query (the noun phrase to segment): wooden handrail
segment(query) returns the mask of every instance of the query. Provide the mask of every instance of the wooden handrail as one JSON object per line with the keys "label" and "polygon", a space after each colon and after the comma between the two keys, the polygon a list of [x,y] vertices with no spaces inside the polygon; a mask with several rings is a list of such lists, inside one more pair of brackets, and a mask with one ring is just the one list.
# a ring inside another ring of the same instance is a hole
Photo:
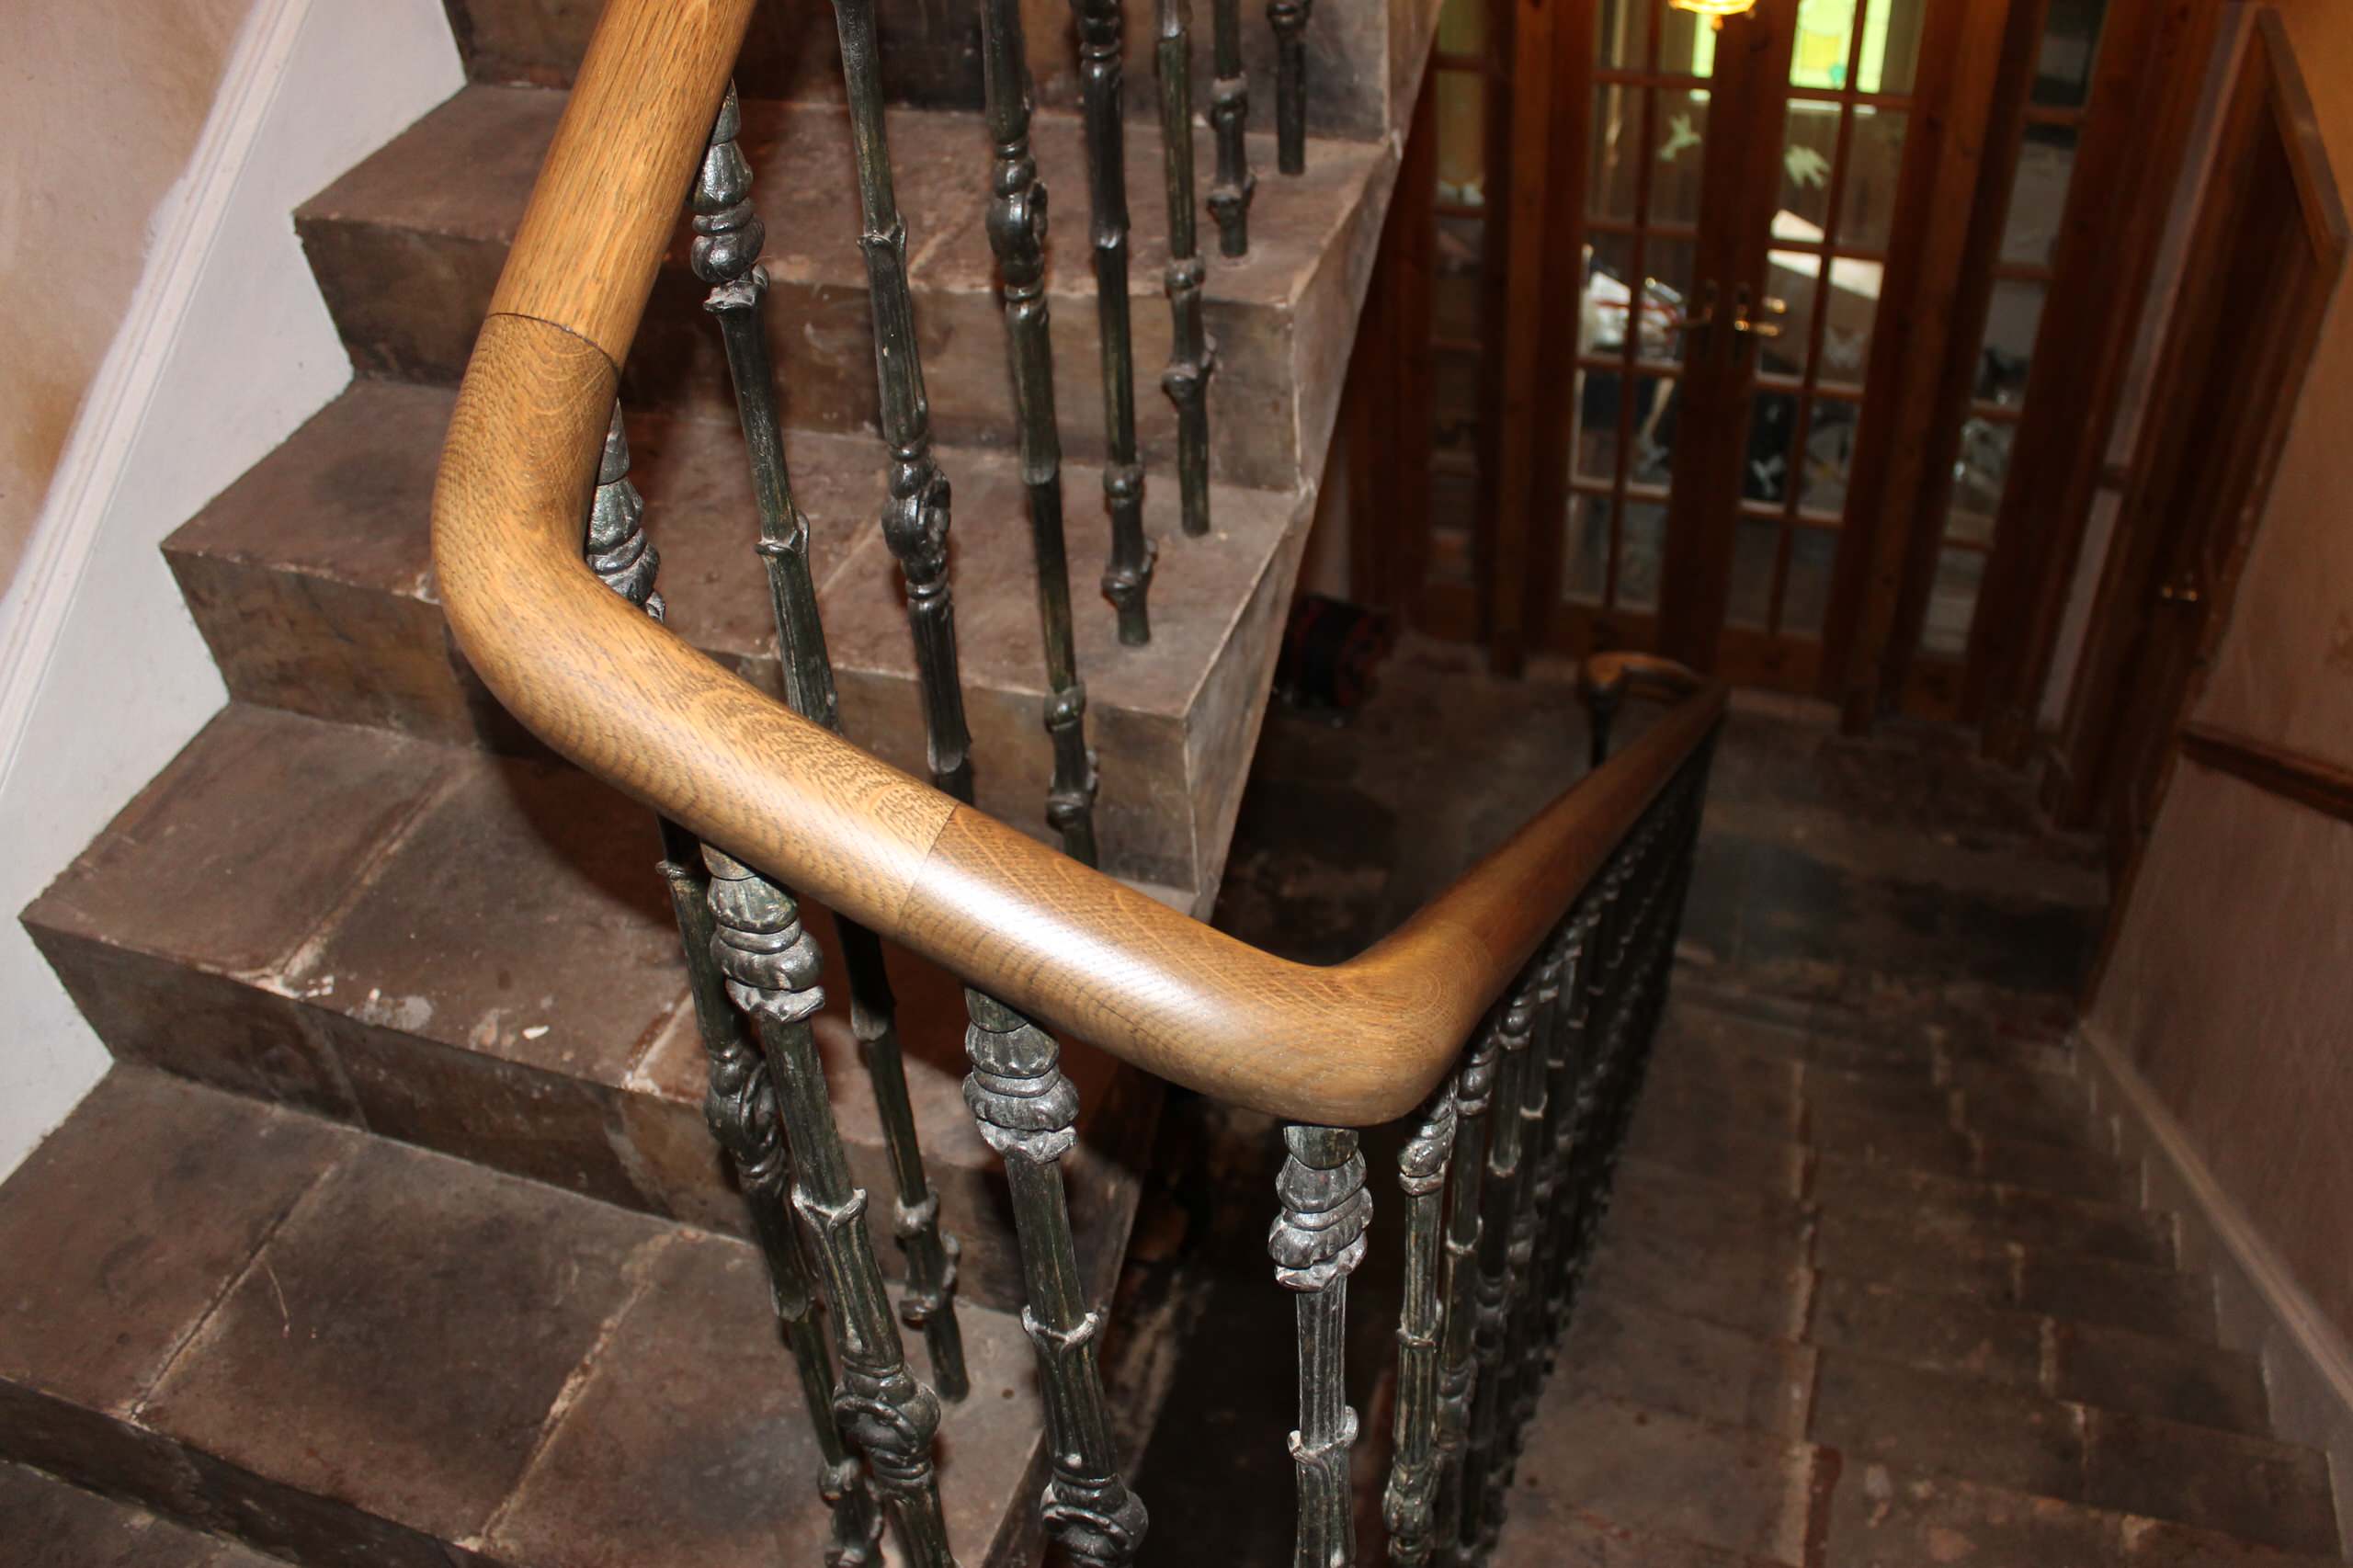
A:
{"label": "wooden handrail", "polygon": [[1563,794],[1388,938],[1345,964],[1319,969],[1275,957],[1199,924],[959,802],[796,715],[607,590],[581,561],[582,529],[619,375],[733,64],[752,0],[611,0],[593,41],[463,380],[434,496],[434,556],[440,595],[457,642],[500,701],[554,749],[741,858],[1051,1024],[1162,1077],[1293,1120],[1359,1127],[1394,1119],[1420,1102],[1494,1002],[1634,823],[1712,731],[1725,705],[1722,687],[1702,681],[1620,756]]}

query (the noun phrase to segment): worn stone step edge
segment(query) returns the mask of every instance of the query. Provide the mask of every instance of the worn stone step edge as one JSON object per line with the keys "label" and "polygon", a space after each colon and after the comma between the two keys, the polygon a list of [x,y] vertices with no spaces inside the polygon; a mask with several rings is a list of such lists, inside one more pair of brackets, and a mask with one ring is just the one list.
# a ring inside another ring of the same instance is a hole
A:
{"label": "worn stone step edge", "polygon": [[[1807,1451],[1818,1480],[1813,1500],[1814,1513],[1806,1523],[1806,1562],[1847,1563],[1860,1561],[1842,1555],[1844,1541],[1837,1529],[1838,1514],[1847,1487],[1865,1485],[1868,1473],[1875,1470],[1895,1489],[1917,1484],[1962,1488],[1986,1497],[2015,1500],[2083,1517],[2126,1543],[2151,1533],[2236,1553],[2251,1568],[2336,1562],[2340,1559],[2301,1556],[2266,1543],[2177,1519],[2003,1486],[1969,1478],[1846,1456],[1840,1446],[1809,1437],[1790,1438],[1608,1394],[1583,1393],[1579,1399],[1633,1415],[1639,1420],[1694,1429],[1740,1440],[1767,1439],[1788,1449]],[[1601,1517],[1611,1517],[1606,1500],[1587,1509]],[[2151,1561],[2147,1568],[2181,1568],[2178,1561]],[[2218,1433],[2235,1442],[2252,1441],[2237,1434]],[[1645,1523],[1635,1527],[1654,1534],[1665,1533]],[[2219,1568],[2234,1560],[2224,1558],[2210,1560]]]}

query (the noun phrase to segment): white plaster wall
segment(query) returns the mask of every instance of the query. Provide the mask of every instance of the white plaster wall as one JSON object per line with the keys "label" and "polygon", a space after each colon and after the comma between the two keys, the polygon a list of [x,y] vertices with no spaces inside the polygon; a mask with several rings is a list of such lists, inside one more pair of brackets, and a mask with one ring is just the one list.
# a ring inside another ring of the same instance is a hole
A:
{"label": "white plaster wall", "polygon": [[104,1073],[108,1057],[14,917],[225,699],[222,687],[157,549],[162,538],[331,399],[349,380],[349,366],[305,265],[291,224],[291,209],[461,85],[461,71],[440,0],[256,0],[181,187],[166,199],[131,309],[81,411],[53,487],[0,610],[0,823],[7,824],[8,853],[0,857],[0,1173],[10,1170]]}

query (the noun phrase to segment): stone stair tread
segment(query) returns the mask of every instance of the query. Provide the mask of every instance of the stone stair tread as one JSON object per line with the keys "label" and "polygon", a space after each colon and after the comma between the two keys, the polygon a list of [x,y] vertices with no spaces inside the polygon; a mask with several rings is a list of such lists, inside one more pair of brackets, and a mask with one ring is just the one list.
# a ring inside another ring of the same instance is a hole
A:
{"label": "stone stair tread", "polygon": [[[432,589],[428,528],[431,481],[454,395],[449,389],[358,381],[167,540],[165,551],[233,697],[321,717],[529,754],[539,748],[485,692],[451,644]],[[1211,537],[1176,539],[1175,487],[1162,484],[1147,495],[1146,524],[1168,538],[1153,597],[1154,641],[1141,650],[1119,645],[1110,611],[1093,593],[1092,531],[1073,506],[1074,631],[1102,782],[1097,812],[1108,869],[1134,880],[1192,889],[1195,908],[1215,895],[1308,519],[1302,497],[1217,485]],[[950,557],[980,805],[1041,838],[1051,759],[1040,716],[1046,687],[1024,496],[1014,460],[1002,452],[944,451],[959,505]],[[642,416],[631,420],[633,479],[644,495],[671,626],[700,648],[772,691],[781,679],[740,432],[733,422]],[[850,738],[920,776],[925,755],[913,660],[892,560],[877,521],[886,453],[873,437],[795,432],[788,442],[798,501],[812,518],[813,561]],[[1068,494],[1091,495],[1095,471],[1073,466]]]}
{"label": "stone stair tread", "polygon": [[[817,1559],[826,1526],[798,1383],[775,1331],[764,1266],[753,1247],[291,1112],[128,1066],[115,1071],[0,1190],[0,1255],[53,1259],[36,1287],[0,1306],[0,1445],[11,1458],[297,1560],[444,1567],[452,1558],[523,1568],[616,1561],[747,1564]],[[939,1474],[951,1530],[971,1562],[995,1562],[1024,1527],[1040,1460],[1041,1422],[1028,1344],[1012,1316],[966,1303],[961,1312],[975,1391],[945,1423]]]}
{"label": "stone stair tread", "polygon": [[1776,1560],[1720,1550],[1645,1528],[1634,1528],[1535,1486],[1520,1486],[1510,1494],[1510,1514],[1496,1549],[1486,1561],[1495,1568],[1768,1568]]}
{"label": "stone stair tread", "polygon": [[0,1557],[18,1568],[272,1568],[276,1562],[239,1543],[208,1535],[21,1465],[0,1461]]}
{"label": "stone stair tread", "polygon": [[[453,381],[461,369],[567,95],[550,88],[468,85],[297,210],[296,222],[322,291],[359,369],[410,380]],[[1220,356],[1210,395],[1213,472],[1240,483],[1289,491],[1318,474],[1395,157],[1386,142],[1314,142],[1304,176],[1261,184],[1246,257],[1209,256],[1203,308]],[[787,426],[845,431],[872,425],[878,404],[847,113],[838,104],[745,103],[744,144],[767,230],[763,256]],[[984,225],[992,146],[979,114],[898,108],[887,116],[935,431],[943,441],[1009,448],[1016,439],[995,269]],[[1033,150],[1049,188],[1063,193],[1059,244],[1049,243],[1048,290],[1055,307],[1056,375],[1065,450],[1079,457],[1102,452],[1100,373],[1084,222],[1085,160],[1077,116],[1040,111],[1033,126]],[[717,335],[699,306],[703,289],[687,270],[683,209],[680,233],[636,344],[624,384],[630,405],[733,413]],[[1174,452],[1175,410],[1149,384],[1168,355],[1167,310],[1157,308],[1167,254],[1158,129],[1131,124],[1126,139],[1131,215],[1131,263],[1139,437],[1155,477]],[[1213,167],[1210,131],[1196,128],[1197,168]],[[1271,139],[1252,154],[1271,166]]]}
{"label": "stone stair tread", "polygon": [[[701,1117],[706,1073],[648,813],[579,771],[238,705],[219,715],[24,915],[38,942],[117,1058],[144,1062],[626,1207],[738,1233],[746,1221]],[[1020,1301],[1018,1261],[1001,1191],[1002,1169],[964,1108],[961,991],[945,971],[893,949],[890,960],[913,1103],[947,1227],[961,1240],[967,1297],[1010,1306]],[[1084,1107],[1070,1176],[1081,1256],[1098,1300],[1117,1276],[1156,1097],[1147,1081],[1079,1041],[1067,1041],[1063,1061]],[[816,1029],[856,1178],[880,1195],[892,1190],[878,1116],[851,1030],[836,951]],[[886,1200],[868,1212],[886,1268],[899,1267]],[[831,948],[831,917],[811,905],[810,927]]]}

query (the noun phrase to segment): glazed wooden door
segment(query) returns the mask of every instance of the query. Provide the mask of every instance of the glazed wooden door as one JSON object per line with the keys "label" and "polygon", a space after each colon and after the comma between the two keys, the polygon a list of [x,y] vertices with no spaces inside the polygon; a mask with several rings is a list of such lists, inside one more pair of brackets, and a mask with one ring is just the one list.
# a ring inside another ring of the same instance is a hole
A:
{"label": "glazed wooden door", "polygon": [[1566,653],[1616,645],[1653,648],[1748,683],[1812,691],[1820,678],[1824,634],[1869,446],[1887,422],[1868,417],[1904,365],[1873,349],[1884,306],[1908,286],[1894,259],[1897,210],[1914,167],[1923,63],[1970,0],[1768,0],[1719,25],[1659,0],[1597,0],[1590,40],[1563,78],[1584,95],[1575,163],[1555,172],[1554,201],[1572,203],[1574,254],[1547,257],[1554,286],[1577,301],[1565,385],[1538,414],[1552,420],[1534,491],[1530,584],[1515,585],[1536,596],[1542,642]]}

